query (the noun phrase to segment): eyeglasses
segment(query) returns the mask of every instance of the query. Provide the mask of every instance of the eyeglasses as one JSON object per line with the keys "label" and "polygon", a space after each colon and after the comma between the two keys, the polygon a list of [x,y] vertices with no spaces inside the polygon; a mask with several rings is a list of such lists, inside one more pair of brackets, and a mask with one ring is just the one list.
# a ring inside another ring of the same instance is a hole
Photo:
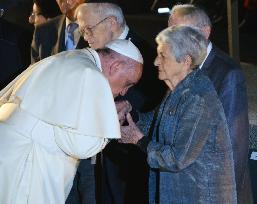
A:
{"label": "eyeglasses", "polygon": [[94,25],[92,26],[86,26],[82,29],[79,29],[79,31],[81,35],[81,36],[90,35],[90,36],[93,35],[93,32],[95,28],[107,19],[110,17],[107,17],[103,19]]}

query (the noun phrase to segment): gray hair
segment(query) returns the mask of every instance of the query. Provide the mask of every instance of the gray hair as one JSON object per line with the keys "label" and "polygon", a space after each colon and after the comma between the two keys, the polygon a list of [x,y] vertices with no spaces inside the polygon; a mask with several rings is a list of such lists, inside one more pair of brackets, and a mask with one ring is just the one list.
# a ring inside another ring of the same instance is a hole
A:
{"label": "gray hair", "polygon": [[158,34],[156,38],[156,42],[159,44],[164,43],[168,44],[171,53],[175,58],[177,62],[182,62],[185,58],[186,56],[190,56],[192,60],[191,68],[193,69],[197,66],[201,64],[204,59],[206,55],[208,42],[207,41],[205,37],[200,33],[199,29],[188,26],[172,26],[165,29]]}
{"label": "gray hair", "polygon": [[184,20],[186,20],[192,23],[192,26],[194,26],[201,29],[202,28],[205,26],[207,26],[211,27],[212,25],[210,19],[204,10],[201,9],[191,4],[180,4],[182,5],[177,5],[173,6],[172,11],[171,9],[170,16],[171,16],[175,13],[184,18]]}
{"label": "gray hair", "polygon": [[[87,7],[88,8],[99,16],[103,18],[110,17],[112,16],[116,18],[117,22],[121,28],[124,28],[126,24],[125,18],[123,14],[122,10],[118,5],[111,3],[85,3],[81,5],[80,5],[78,10],[83,10],[83,7]],[[77,10],[76,14],[78,12]]]}

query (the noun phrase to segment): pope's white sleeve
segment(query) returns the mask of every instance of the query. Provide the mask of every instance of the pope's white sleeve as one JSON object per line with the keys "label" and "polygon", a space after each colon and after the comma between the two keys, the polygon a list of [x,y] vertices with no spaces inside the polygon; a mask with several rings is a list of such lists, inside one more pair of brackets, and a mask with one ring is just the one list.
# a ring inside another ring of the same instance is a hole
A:
{"label": "pope's white sleeve", "polygon": [[90,135],[84,135],[72,130],[68,128],[63,128],[55,126],[54,127],[54,134],[56,142],[59,147],[63,151],[67,154],[75,158],[81,159],[85,159],[94,156],[104,148],[108,141],[108,139],[100,137],[98,137]]}

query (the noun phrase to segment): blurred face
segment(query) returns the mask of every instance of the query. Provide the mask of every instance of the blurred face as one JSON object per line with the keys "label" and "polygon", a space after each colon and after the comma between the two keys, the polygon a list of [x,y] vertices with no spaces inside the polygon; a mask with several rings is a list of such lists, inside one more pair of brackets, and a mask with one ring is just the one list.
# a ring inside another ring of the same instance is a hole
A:
{"label": "blurred face", "polygon": [[158,69],[158,78],[166,83],[171,90],[173,90],[177,84],[183,74],[184,70],[184,62],[177,62],[175,58],[171,53],[169,47],[166,43],[159,43],[157,49],[157,56],[154,63],[157,67]]}
{"label": "blurred face", "polygon": [[77,17],[79,28],[81,34],[88,43],[91,48],[96,49],[103,48],[106,44],[112,40],[113,40],[113,31],[112,33],[110,22],[111,24],[111,17],[103,18],[101,18],[93,13],[93,12],[88,10],[84,10],[82,14],[80,11]]}
{"label": "blurred face", "polygon": [[62,13],[66,15],[69,19],[73,21],[74,19],[74,14],[76,9],[80,4],[84,3],[84,0],[56,0],[57,3]]}
{"label": "blurred face", "polygon": [[[114,98],[120,95],[122,96],[126,94],[129,88],[130,88],[136,84],[138,82],[142,75],[142,64],[138,63],[135,63],[134,68],[130,67],[131,68],[122,68],[120,67],[116,72],[111,75],[110,75],[107,77],[109,81],[112,91]],[[130,66],[125,63],[123,66]]]}
{"label": "blurred face", "polygon": [[189,21],[184,19],[178,12],[174,12],[169,18],[168,22],[168,26],[172,26],[183,25],[194,25]]}
{"label": "blurred face", "polygon": [[33,6],[31,15],[29,17],[29,23],[33,24],[34,26],[39,25],[46,22],[47,20],[41,13],[41,11],[39,7],[34,3]]}
{"label": "blurred face", "polygon": [[[191,26],[195,26],[194,20],[193,22],[193,19],[187,19],[183,18],[183,16],[177,12],[175,12],[169,17],[168,24],[169,28],[171,26],[184,25]],[[209,26],[205,26],[200,28],[201,27],[196,26],[197,27],[198,27],[207,40],[209,38],[211,31],[211,27]]]}

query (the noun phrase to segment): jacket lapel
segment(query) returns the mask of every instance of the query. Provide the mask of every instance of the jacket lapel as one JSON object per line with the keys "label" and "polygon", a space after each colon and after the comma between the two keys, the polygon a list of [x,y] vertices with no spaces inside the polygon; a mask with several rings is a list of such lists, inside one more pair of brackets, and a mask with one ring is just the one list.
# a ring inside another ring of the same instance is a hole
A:
{"label": "jacket lapel", "polygon": [[54,50],[54,53],[58,53],[64,51],[65,49],[65,30],[66,24],[65,15],[62,15],[58,23],[57,23],[58,39],[56,44],[53,50]]}

